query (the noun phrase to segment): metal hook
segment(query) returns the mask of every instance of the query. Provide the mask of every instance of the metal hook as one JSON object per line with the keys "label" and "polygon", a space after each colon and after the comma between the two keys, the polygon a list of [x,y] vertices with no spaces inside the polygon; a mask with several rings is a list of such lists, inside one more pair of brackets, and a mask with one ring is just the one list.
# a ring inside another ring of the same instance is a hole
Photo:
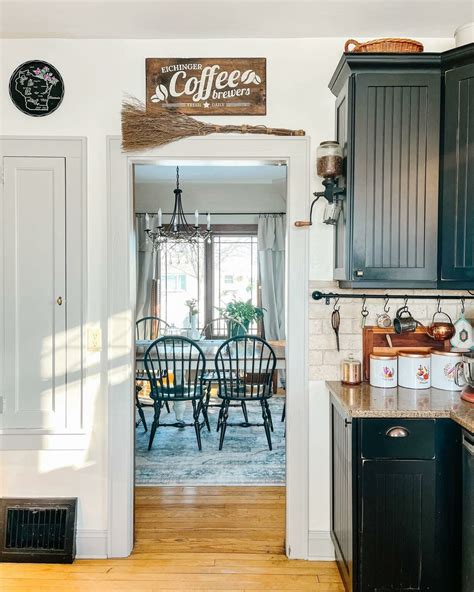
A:
{"label": "metal hook", "polygon": [[407,308],[408,298],[407,294],[406,296],[405,294],[404,301],[404,308]]}
{"label": "metal hook", "polygon": [[390,307],[388,305],[389,300],[389,296],[386,296],[384,300],[384,307],[383,309],[385,313],[388,313],[390,311]]}
{"label": "metal hook", "polygon": [[338,311],[340,310],[340,306],[341,305],[337,306],[339,302],[340,298],[339,297],[335,297],[333,308],[333,311]]}
{"label": "metal hook", "polygon": [[465,298],[463,297],[461,297],[461,314],[464,315],[465,311]]}
{"label": "metal hook", "polygon": [[442,312],[441,307],[441,299],[439,295],[438,294],[437,301],[437,311],[435,312],[439,313]]}

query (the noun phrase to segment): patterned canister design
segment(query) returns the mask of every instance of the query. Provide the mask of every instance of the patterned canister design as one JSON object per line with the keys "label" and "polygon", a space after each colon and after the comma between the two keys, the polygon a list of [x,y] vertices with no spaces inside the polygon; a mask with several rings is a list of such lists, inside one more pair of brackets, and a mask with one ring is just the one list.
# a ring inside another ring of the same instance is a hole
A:
{"label": "patterned canister design", "polygon": [[370,354],[370,385],[379,388],[393,388],[397,386],[397,355]]}
{"label": "patterned canister design", "polygon": [[430,352],[411,350],[402,350],[398,352],[398,384],[402,387],[413,389],[429,389],[431,385],[431,356]]}
{"label": "patterned canister design", "polygon": [[455,372],[455,367],[457,363],[462,361],[462,353],[459,352],[432,350],[431,355],[431,381],[432,387],[443,390],[452,391],[459,391],[462,387],[458,386],[454,380]]}

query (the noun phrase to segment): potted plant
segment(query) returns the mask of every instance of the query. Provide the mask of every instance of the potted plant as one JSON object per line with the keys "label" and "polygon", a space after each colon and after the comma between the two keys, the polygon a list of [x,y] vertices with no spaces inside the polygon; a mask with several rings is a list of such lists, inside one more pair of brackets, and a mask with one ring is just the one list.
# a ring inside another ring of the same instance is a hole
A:
{"label": "potted plant", "polygon": [[233,300],[226,305],[226,307],[219,309],[220,313],[227,319],[228,327],[228,333],[229,337],[233,337],[246,334],[249,329],[250,322],[256,322],[263,318],[265,309],[253,305],[250,300],[246,301]]}

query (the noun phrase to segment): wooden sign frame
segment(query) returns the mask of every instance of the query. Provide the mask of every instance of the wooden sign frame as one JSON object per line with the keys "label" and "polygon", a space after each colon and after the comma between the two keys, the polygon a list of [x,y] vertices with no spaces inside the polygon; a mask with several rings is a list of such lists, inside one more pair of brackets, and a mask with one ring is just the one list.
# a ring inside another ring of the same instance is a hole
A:
{"label": "wooden sign frame", "polygon": [[186,114],[198,116],[217,115],[266,115],[266,58],[146,58],[146,109],[148,114],[159,114],[167,110],[174,109]]}

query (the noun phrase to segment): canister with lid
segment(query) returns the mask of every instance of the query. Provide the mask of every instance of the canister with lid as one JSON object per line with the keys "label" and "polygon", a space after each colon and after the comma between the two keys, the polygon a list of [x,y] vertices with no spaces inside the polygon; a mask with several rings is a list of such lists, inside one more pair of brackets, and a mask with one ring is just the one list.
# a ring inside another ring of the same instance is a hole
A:
{"label": "canister with lid", "polygon": [[431,383],[432,387],[439,389],[452,391],[461,390],[461,387],[457,385],[454,379],[456,364],[462,361],[462,352],[433,350],[431,352]]}
{"label": "canister with lid", "polygon": [[384,388],[393,388],[397,386],[397,356],[394,354],[374,354],[373,352],[370,356],[370,384],[375,387]]}
{"label": "canister with lid", "polygon": [[428,389],[431,385],[431,355],[429,351],[411,350],[400,350],[398,353],[398,384],[403,387],[413,389]]}
{"label": "canister with lid", "polygon": [[343,360],[341,365],[342,375],[342,383],[350,385],[353,384],[361,384],[362,380],[361,361],[354,359],[351,353],[347,359]]}

